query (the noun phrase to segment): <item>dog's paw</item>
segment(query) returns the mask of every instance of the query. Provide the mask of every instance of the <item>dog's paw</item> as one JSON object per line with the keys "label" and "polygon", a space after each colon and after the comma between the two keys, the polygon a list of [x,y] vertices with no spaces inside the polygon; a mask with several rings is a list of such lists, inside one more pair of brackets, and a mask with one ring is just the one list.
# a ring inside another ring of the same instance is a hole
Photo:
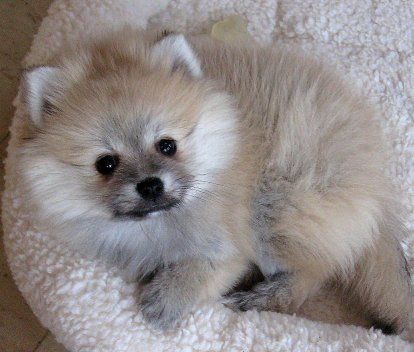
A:
{"label": "dog's paw", "polygon": [[142,285],[140,299],[141,311],[145,320],[154,327],[161,330],[167,330],[175,327],[185,313],[191,308],[188,296],[188,292],[186,292],[184,287],[175,284],[174,280],[169,277],[167,273],[161,272],[156,275],[149,283]]}
{"label": "dog's paw", "polygon": [[148,284],[143,290],[141,297],[141,311],[145,320],[156,328],[163,330],[174,328],[182,315],[179,305],[174,303],[174,298],[168,296],[168,292],[165,292],[163,289],[156,285]]}
{"label": "dog's paw", "polygon": [[235,311],[239,311],[258,310],[258,311],[265,310],[268,304],[269,297],[260,294],[254,290],[250,291],[241,291],[232,293],[224,297],[222,301],[225,306]]}
{"label": "dog's paw", "polygon": [[280,274],[275,281],[267,281],[258,283],[250,290],[244,291],[232,292],[225,296],[222,301],[225,306],[233,310],[237,311],[258,310],[256,311],[270,310],[285,313],[289,311],[289,308],[292,302],[291,290],[289,285],[288,276]]}

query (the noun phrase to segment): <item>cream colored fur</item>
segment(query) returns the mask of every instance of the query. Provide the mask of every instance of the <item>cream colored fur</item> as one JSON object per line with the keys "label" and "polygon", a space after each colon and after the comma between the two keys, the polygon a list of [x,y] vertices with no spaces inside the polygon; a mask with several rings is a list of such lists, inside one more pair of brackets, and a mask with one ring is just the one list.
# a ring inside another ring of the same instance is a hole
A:
{"label": "cream colored fur", "polygon": [[[144,316],[158,327],[168,328],[202,299],[217,299],[239,281],[253,261],[267,278],[247,291],[229,293],[226,305],[242,309],[273,309],[292,312],[297,310],[306,298],[328,282],[335,281],[349,291],[349,295],[364,308],[366,317],[386,332],[401,331],[407,323],[410,301],[408,275],[397,239],[404,231],[399,218],[398,200],[384,171],[388,154],[374,113],[360,93],[356,93],[325,66],[299,53],[267,49],[244,43],[228,46],[200,37],[185,41],[180,35],[158,38],[126,29],[94,44],[83,43],[51,64],[55,69],[37,69],[27,74],[25,95],[31,118],[21,136],[21,171],[28,182],[27,196],[38,204],[40,216],[53,226],[60,226],[65,240],[88,254],[101,257],[123,268],[129,278],[149,281],[143,286],[141,300]],[[113,219],[113,209],[106,203],[117,192],[116,206],[139,201],[133,197],[135,184],[141,177],[155,174],[163,179],[169,193],[180,198],[180,208],[149,215],[141,221]],[[101,178],[93,167],[97,157],[108,152],[120,154],[122,168],[117,182]],[[179,152],[175,160],[160,160],[153,147],[155,142],[166,135],[177,140]]]}

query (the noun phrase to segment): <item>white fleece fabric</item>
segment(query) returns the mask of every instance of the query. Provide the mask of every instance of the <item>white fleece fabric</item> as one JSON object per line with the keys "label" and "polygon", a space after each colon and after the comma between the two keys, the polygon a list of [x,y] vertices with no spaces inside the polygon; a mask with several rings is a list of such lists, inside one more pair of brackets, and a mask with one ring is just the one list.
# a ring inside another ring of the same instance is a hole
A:
{"label": "white fleece fabric", "polygon": [[[135,285],[123,281],[115,269],[108,270],[101,263],[84,259],[54,240],[52,233],[41,233],[37,230],[36,219],[31,218],[31,204],[23,204],[20,198],[20,179],[14,164],[15,142],[14,131],[24,110],[18,97],[15,102],[17,110],[13,125],[6,166],[6,187],[3,197],[3,219],[5,248],[16,283],[37,316],[70,351],[94,352],[209,351],[414,351],[414,334],[412,329],[406,332],[405,338],[384,335],[380,332],[346,324],[354,321],[328,295],[320,295],[302,309],[301,314],[312,319],[269,312],[257,312],[235,313],[217,304],[200,307],[184,319],[179,329],[165,333],[155,331],[144,323],[135,299]],[[403,244],[412,269],[414,253],[414,98],[413,93],[414,71],[414,7],[411,1],[353,0],[342,1],[284,0],[152,0],[56,0],[52,5],[25,60],[25,66],[42,64],[59,51],[63,44],[100,28],[112,28],[128,23],[143,27],[162,27],[184,32],[199,33],[209,31],[213,23],[236,13],[247,19],[249,32],[258,42],[273,45],[297,45],[334,63],[363,89],[383,114],[383,123],[386,133],[392,137],[395,161],[390,170],[397,184],[403,190],[403,200],[408,210],[407,223],[411,233]],[[321,323],[314,320],[322,320],[338,324]]]}

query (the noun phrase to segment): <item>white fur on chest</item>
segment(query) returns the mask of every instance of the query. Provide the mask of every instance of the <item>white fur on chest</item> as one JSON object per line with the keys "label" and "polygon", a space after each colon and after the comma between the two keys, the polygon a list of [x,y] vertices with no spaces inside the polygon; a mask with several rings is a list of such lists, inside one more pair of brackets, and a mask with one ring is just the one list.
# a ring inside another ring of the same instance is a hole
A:
{"label": "white fur on chest", "polygon": [[234,253],[235,249],[233,245],[227,238],[217,219],[209,219],[203,218],[202,214],[195,216],[194,212],[186,211],[178,211],[170,214],[155,214],[144,220],[113,220],[81,221],[70,227],[72,243],[71,244],[88,256],[97,257],[113,265],[120,267],[124,275],[129,279],[133,280],[154,270],[161,265],[178,262],[189,259],[219,259]]}

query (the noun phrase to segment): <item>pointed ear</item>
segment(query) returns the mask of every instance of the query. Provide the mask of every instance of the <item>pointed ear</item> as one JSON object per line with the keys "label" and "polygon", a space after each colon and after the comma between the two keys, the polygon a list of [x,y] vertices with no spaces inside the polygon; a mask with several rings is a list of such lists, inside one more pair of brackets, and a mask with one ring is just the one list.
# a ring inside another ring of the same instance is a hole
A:
{"label": "pointed ear", "polygon": [[154,45],[151,52],[151,59],[154,64],[164,63],[170,66],[171,72],[179,69],[183,69],[189,73],[192,77],[201,77],[202,73],[200,63],[198,59],[190,46],[184,36],[180,34],[181,35],[168,35]]}
{"label": "pointed ear", "polygon": [[39,126],[42,122],[43,116],[46,114],[51,114],[53,111],[53,107],[49,99],[49,96],[53,89],[53,87],[56,83],[58,77],[59,69],[51,67],[38,67],[30,71],[25,72],[23,76],[22,89],[23,98],[26,104],[31,119],[35,125]]}

